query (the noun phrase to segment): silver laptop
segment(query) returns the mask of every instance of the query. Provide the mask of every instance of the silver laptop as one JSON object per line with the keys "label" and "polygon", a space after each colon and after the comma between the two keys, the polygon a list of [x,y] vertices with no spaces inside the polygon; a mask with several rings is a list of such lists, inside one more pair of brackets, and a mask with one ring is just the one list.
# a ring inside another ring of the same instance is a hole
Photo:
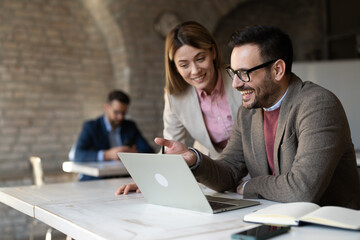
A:
{"label": "silver laptop", "polygon": [[215,213],[242,208],[248,207],[260,204],[258,201],[223,198],[209,196],[205,196],[187,164],[181,155],[161,154],[122,153],[118,153],[118,155],[131,176],[140,189],[143,195],[148,202],[152,204],[174,207],[209,213]]}

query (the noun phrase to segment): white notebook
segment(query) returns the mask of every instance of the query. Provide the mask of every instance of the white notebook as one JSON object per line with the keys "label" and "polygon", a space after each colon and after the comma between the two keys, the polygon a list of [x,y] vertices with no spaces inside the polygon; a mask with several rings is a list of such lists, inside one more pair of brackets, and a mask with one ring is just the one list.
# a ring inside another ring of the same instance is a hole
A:
{"label": "white notebook", "polygon": [[324,225],[334,227],[356,230],[360,230],[360,211],[342,207],[328,206],[321,207],[316,204],[308,202],[293,202],[295,203],[276,204],[256,211],[244,216],[244,221],[259,223],[283,225],[298,225],[303,222]]}

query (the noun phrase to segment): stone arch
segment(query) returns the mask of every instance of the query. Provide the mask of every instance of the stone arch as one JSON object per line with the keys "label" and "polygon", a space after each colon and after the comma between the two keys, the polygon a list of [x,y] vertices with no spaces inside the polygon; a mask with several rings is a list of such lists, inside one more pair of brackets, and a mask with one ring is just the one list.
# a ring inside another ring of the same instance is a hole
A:
{"label": "stone arch", "polygon": [[130,68],[127,61],[127,54],[125,41],[123,37],[123,32],[119,25],[116,22],[113,15],[109,11],[109,10],[105,4],[105,1],[99,0],[82,0],[84,6],[86,6],[90,13],[93,17],[97,25],[99,30],[102,32],[104,40],[106,43],[112,66],[114,76],[113,83],[113,88],[120,88],[127,92],[131,91],[130,90]]}

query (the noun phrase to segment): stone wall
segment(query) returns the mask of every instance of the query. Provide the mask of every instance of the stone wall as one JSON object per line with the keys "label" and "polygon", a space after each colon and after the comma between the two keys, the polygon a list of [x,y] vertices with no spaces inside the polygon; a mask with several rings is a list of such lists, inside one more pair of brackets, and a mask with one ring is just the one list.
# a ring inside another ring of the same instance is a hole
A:
{"label": "stone wall", "polygon": [[[105,95],[112,85],[113,80],[113,73],[107,47],[102,36],[92,16],[81,1],[65,0],[57,1],[35,0],[0,0],[0,187],[31,184],[31,170],[28,160],[30,155],[36,155],[42,158],[45,173],[53,176],[47,177],[48,182],[65,181],[72,180],[71,176],[62,174],[61,164],[67,157],[68,152],[79,130],[84,119],[100,114]],[[28,239],[29,230],[32,223],[32,219],[1,204],[0,209],[0,239]]]}
{"label": "stone wall", "polygon": [[101,34],[88,11],[84,7],[81,2],[69,0],[61,1],[0,1],[0,153],[0,176],[4,179],[7,175],[20,176],[29,170],[28,157],[32,155],[40,156],[43,160],[43,164],[46,171],[59,171],[62,161],[67,160],[67,153],[84,119],[101,112],[102,104],[105,95],[113,79],[113,75],[108,52]]}

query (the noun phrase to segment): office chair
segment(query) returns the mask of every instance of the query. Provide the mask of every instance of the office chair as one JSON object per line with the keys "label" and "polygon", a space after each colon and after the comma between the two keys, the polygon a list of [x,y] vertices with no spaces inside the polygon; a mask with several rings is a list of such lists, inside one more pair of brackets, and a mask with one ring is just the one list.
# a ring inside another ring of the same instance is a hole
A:
{"label": "office chair", "polygon": [[[29,161],[32,167],[33,177],[33,181],[34,185],[39,186],[41,186],[45,184],[44,179],[43,169],[42,167],[41,158],[36,156],[31,156],[29,159]],[[30,240],[33,240],[34,238],[34,229],[38,223],[38,222],[35,218],[32,224],[32,227],[30,236]],[[45,240],[51,240],[52,238],[52,233],[53,229],[50,227],[49,227],[46,232],[45,236]],[[66,240],[72,240],[72,238],[68,236],[66,236]]]}
{"label": "office chair", "polygon": [[42,165],[41,160],[40,158],[35,156],[31,156],[29,159],[30,162],[32,167],[33,175],[33,181],[34,185],[39,186],[44,185],[44,177]]}

